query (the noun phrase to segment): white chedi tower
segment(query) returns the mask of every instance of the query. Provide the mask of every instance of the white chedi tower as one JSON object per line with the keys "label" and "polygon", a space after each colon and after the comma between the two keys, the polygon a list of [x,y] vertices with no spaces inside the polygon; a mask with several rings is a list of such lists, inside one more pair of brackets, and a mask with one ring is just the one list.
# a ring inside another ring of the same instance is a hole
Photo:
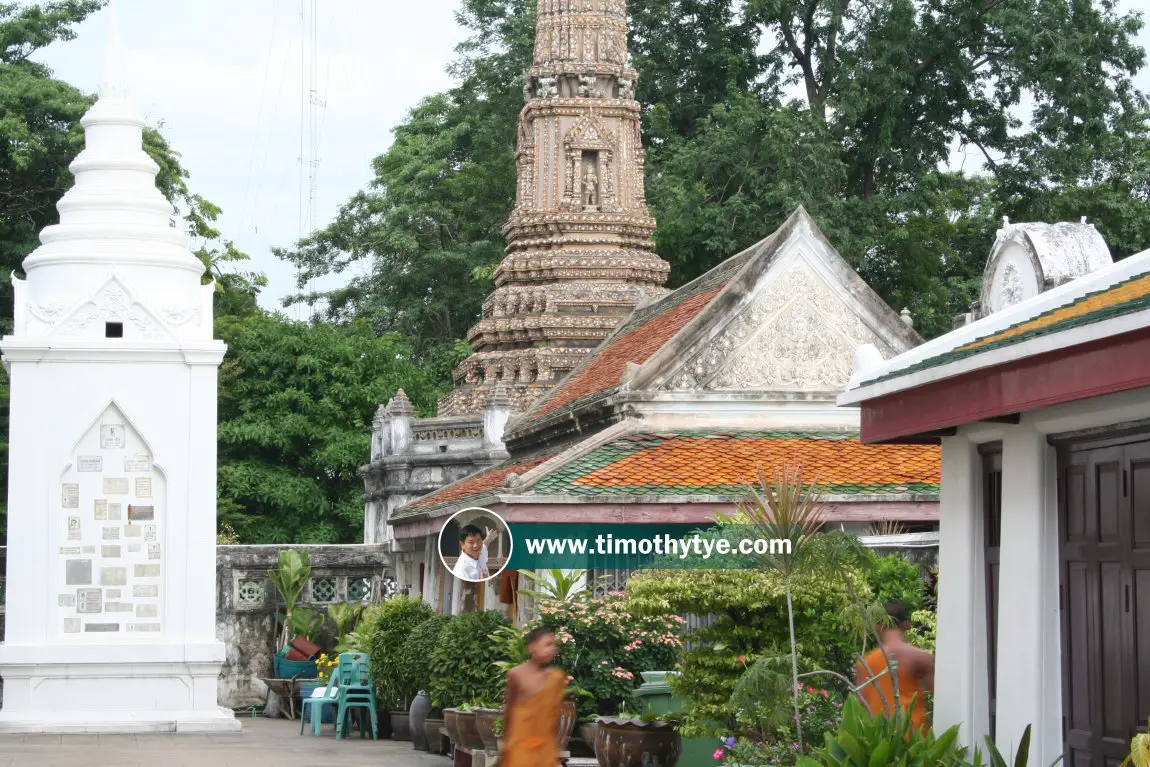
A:
{"label": "white chedi tower", "polygon": [[115,30],[99,99],[82,120],[87,145],[71,166],[76,183],[58,204],[60,223],[41,232],[41,246],[24,261],[25,281],[14,279],[15,328],[0,344],[11,381],[11,404],[6,637],[0,648],[0,674],[4,683],[0,732],[118,732],[239,730],[232,712],[217,705],[217,680],[226,650],[216,637],[216,463],[217,371],[226,350],[213,337],[212,285],[201,285],[204,269],[172,222],[174,210],[154,184],[158,167],[142,149],[143,121],[131,107],[117,61]]}

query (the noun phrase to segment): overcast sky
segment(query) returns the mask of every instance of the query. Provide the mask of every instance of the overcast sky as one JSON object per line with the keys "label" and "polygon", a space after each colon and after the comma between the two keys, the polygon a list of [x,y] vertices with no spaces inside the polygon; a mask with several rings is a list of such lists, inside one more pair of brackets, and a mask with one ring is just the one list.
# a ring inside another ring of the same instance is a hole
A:
{"label": "overcast sky", "polygon": [[[304,229],[323,227],[342,204],[372,179],[370,162],[391,144],[391,130],[421,98],[451,85],[445,70],[464,34],[453,19],[458,0],[318,0],[314,25],[317,92],[323,107],[317,108],[315,201],[310,228],[305,213],[309,189],[306,166],[301,168],[301,112],[305,99],[304,54],[311,46],[302,46],[301,0],[116,0],[125,63],[136,103],[150,124],[160,127],[190,173],[190,188],[223,208],[221,228],[270,280],[260,299],[265,308],[277,308],[281,297],[294,291],[294,268],[270,255],[272,246],[290,246]],[[97,88],[107,39],[109,12],[105,9],[79,27],[77,40],[52,46],[38,57],[53,69],[56,76],[92,93]],[[1137,79],[1142,91],[1150,91],[1150,71],[1144,70]],[[1147,0],[1123,0],[1123,9],[1147,7]],[[1150,32],[1144,29],[1138,41],[1150,47]]]}

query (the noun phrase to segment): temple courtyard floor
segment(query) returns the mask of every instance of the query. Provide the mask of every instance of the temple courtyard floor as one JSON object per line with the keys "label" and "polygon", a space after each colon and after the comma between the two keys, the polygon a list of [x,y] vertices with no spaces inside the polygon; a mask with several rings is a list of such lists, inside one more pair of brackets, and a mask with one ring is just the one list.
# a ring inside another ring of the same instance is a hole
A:
{"label": "temple courtyard floor", "polygon": [[452,761],[446,757],[415,751],[410,742],[361,740],[357,732],[347,739],[336,741],[331,724],[325,726],[320,737],[314,737],[309,729],[301,737],[299,720],[242,718],[244,732],[231,734],[64,735],[0,735],[0,767],[259,767],[415,767],[450,767]]}

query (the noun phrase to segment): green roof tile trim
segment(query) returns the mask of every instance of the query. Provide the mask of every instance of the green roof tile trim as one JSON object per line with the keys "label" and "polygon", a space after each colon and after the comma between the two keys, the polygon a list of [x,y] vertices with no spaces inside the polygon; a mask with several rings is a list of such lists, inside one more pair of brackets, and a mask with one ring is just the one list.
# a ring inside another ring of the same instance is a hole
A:
{"label": "green roof tile trim", "polygon": [[[918,372],[976,356],[995,349],[1003,348],[1037,338],[1061,332],[1144,310],[1150,309],[1150,293],[1078,316],[1055,322],[962,351],[954,350],[939,354],[902,369],[862,382],[859,388],[895,379]],[[1145,278],[1146,274],[1140,274],[1101,290],[1093,291],[1065,304],[1059,305],[1037,315],[1020,320],[1012,325],[962,345],[978,344],[983,339],[998,335],[1077,305],[1085,301],[1116,290],[1136,280]]]}

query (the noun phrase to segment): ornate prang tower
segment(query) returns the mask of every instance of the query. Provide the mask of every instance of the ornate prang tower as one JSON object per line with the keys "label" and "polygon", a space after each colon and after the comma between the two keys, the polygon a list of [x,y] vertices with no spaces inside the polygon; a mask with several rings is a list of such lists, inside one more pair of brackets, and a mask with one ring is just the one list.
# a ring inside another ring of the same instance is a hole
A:
{"label": "ornate prang tower", "polygon": [[642,301],[663,295],[670,265],[655,255],[652,237],[656,225],[646,208],[639,104],[634,98],[637,71],[628,67],[626,0],[539,0],[533,66],[525,72],[524,93],[526,104],[519,117],[517,157],[517,203],[504,230],[508,242],[507,255],[494,273],[496,289],[484,302],[482,319],[467,334],[474,353],[455,370],[455,390],[439,402],[439,416],[452,416],[481,411],[493,386],[503,384],[516,411],[523,411],[593,349]]}

